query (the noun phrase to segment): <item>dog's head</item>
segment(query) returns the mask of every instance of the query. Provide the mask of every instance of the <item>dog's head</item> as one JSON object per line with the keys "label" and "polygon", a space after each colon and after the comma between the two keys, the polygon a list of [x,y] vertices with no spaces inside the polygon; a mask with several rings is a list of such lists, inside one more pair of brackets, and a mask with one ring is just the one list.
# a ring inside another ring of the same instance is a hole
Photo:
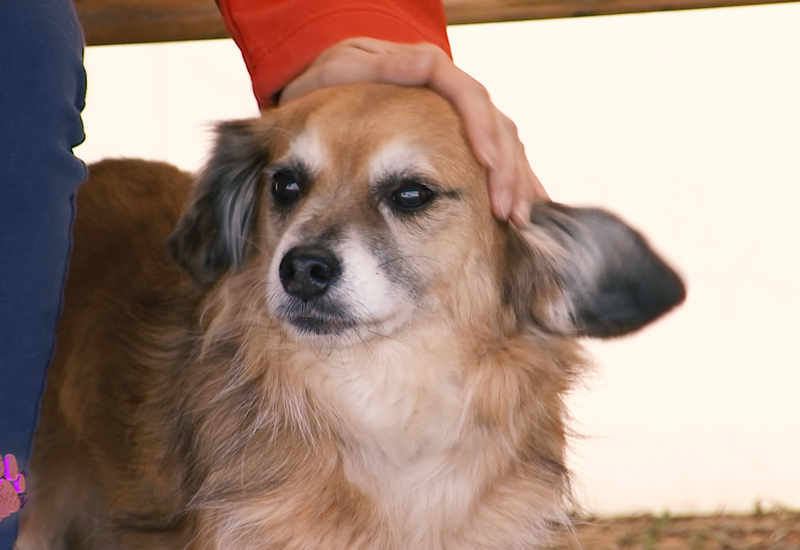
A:
{"label": "dog's head", "polygon": [[613,336],[636,330],[684,300],[684,289],[679,277],[652,251],[641,236],[617,218],[601,210],[572,208],[552,203],[537,203],[532,209],[530,226],[522,231],[491,218],[484,171],[471,154],[456,113],[446,101],[428,90],[365,84],[322,90],[264,113],[259,119],[220,124],[213,156],[198,180],[190,205],[169,241],[174,258],[201,284],[208,285],[258,269],[267,309],[293,337],[308,344],[321,339],[334,345],[392,334],[413,320],[424,316],[447,317],[459,322],[496,317],[502,309],[519,323],[546,332],[567,335]]}

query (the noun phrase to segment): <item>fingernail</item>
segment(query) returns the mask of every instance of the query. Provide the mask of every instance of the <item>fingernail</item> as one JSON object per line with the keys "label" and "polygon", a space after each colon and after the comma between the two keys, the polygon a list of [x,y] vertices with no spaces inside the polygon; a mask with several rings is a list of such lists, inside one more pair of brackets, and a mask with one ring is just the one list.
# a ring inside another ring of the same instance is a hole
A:
{"label": "fingernail", "polygon": [[491,171],[495,169],[497,164],[496,161],[497,149],[495,145],[492,141],[490,141],[482,147],[481,157],[482,159],[482,164]]}
{"label": "fingernail", "polygon": [[530,222],[531,203],[523,202],[518,204],[511,215],[511,219],[512,223],[517,226],[522,228],[527,226]]}

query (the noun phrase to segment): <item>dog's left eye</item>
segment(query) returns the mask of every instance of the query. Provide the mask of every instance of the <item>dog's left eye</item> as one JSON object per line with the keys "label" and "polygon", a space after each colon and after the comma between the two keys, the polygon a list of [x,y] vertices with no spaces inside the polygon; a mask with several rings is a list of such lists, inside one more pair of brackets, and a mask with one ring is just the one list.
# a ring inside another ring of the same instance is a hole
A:
{"label": "dog's left eye", "polygon": [[434,196],[434,192],[430,188],[419,182],[415,181],[406,181],[390,195],[393,205],[403,210],[414,210],[419,208],[430,202]]}

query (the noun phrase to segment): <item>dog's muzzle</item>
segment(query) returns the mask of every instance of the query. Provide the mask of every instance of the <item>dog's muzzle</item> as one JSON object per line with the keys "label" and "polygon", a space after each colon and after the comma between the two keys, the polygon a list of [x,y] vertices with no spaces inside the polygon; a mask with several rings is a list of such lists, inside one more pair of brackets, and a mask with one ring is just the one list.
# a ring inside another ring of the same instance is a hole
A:
{"label": "dog's muzzle", "polygon": [[296,246],[288,251],[283,257],[279,265],[279,278],[284,291],[289,298],[278,310],[285,320],[304,333],[323,334],[335,334],[353,327],[356,322],[335,296],[333,289],[342,276],[343,269],[341,261],[333,252],[326,248],[318,246]]}

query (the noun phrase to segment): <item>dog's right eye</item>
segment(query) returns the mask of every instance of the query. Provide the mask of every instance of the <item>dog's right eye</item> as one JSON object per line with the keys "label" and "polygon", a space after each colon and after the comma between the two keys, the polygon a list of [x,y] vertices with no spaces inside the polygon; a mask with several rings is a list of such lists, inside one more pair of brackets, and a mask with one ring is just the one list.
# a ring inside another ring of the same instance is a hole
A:
{"label": "dog's right eye", "polygon": [[300,178],[291,170],[282,169],[274,173],[272,177],[272,194],[276,201],[283,204],[289,204],[297,201],[302,194],[302,188],[299,180]]}

